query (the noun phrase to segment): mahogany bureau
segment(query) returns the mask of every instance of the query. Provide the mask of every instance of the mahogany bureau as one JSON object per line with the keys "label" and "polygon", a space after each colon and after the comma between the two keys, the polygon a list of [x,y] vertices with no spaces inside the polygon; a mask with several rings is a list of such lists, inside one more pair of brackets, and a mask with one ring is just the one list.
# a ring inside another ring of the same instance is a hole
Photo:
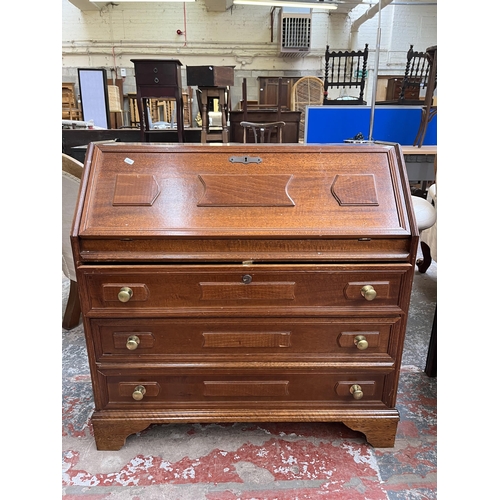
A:
{"label": "mahogany bureau", "polygon": [[71,237],[73,247],[95,403],[91,420],[98,450],[120,450],[128,436],[153,424],[184,422],[337,421],[363,433],[374,447],[393,447],[399,416],[395,404],[418,239],[403,157],[399,145],[359,144],[328,145],[252,144],[91,144],[88,150]]}

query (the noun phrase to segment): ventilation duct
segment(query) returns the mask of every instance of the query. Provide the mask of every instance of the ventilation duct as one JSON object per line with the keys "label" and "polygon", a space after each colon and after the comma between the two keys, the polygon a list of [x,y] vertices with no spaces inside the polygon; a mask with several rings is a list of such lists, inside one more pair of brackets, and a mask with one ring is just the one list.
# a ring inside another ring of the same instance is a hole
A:
{"label": "ventilation duct", "polygon": [[283,57],[303,57],[311,50],[311,25],[312,24],[311,9],[295,8],[290,8],[282,7],[280,14],[280,55]]}

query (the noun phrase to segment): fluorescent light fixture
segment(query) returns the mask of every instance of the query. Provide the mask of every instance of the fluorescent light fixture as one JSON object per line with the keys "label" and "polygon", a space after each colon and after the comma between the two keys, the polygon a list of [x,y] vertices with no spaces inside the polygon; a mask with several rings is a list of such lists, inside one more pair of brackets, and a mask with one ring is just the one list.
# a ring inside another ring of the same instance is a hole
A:
{"label": "fluorescent light fixture", "polygon": [[116,0],[117,4],[124,3],[163,3],[182,2],[194,2],[197,0]]}
{"label": "fluorescent light fixture", "polygon": [[285,7],[293,7],[315,9],[324,9],[333,10],[337,9],[337,4],[331,0],[319,0],[315,1],[297,0],[299,1],[291,0],[233,0],[233,4],[246,5],[268,6]]}

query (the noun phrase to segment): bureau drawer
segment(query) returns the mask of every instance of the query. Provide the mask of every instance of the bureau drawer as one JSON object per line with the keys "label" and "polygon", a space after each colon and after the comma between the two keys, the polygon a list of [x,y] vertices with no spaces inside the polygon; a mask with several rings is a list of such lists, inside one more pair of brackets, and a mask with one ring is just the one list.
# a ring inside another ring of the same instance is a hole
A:
{"label": "bureau drawer", "polygon": [[195,373],[179,370],[167,374],[163,373],[120,371],[109,370],[100,374],[106,395],[104,409],[124,409],[153,407],[158,410],[164,408],[179,408],[187,405],[194,409],[198,404],[205,407],[237,403],[239,407],[256,405],[260,408],[267,407],[282,403],[292,403],[309,402],[328,406],[363,405],[383,402],[384,381],[387,375],[379,372],[354,373],[342,372],[280,371],[279,373],[262,370],[247,370],[247,374],[225,370],[214,370],[204,373]]}
{"label": "bureau drawer", "polygon": [[255,361],[301,362],[322,360],[326,362],[330,360],[349,362],[393,362],[397,352],[401,318],[368,318],[363,320],[351,318],[333,319],[300,318],[290,319],[256,319],[248,318],[220,320],[212,319],[171,319],[91,320],[97,362],[175,362],[191,360],[201,362],[232,361],[230,362]]}
{"label": "bureau drawer", "polygon": [[410,299],[402,294],[403,284],[412,277],[412,267],[407,264],[352,266],[313,265],[204,266],[84,266],[80,268],[79,282],[84,282],[83,288],[88,294],[88,302],[82,300],[85,311],[97,315],[104,310],[122,313],[129,316],[145,314],[169,315],[200,314],[231,315],[256,314],[260,316],[268,316],[274,314],[326,314],[321,308],[342,308],[347,311],[375,310],[387,312],[390,306],[400,308],[403,302]]}

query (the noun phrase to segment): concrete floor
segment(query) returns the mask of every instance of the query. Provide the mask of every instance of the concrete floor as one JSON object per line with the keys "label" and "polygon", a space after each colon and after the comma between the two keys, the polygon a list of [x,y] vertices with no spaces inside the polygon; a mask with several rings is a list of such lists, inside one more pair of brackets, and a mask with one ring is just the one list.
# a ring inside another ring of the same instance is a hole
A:
{"label": "concrete floor", "polygon": [[[155,425],[138,434],[130,436],[121,451],[96,451],[89,420],[94,406],[82,324],[70,331],[63,330],[62,397],[62,499],[67,500],[77,499],[98,500],[126,499],[133,500],[290,500],[328,499],[337,500],[433,500],[437,498],[437,411],[436,404],[437,378],[428,378],[424,371],[428,345],[436,302],[437,265],[434,261],[426,274],[415,273],[398,395],[397,406],[401,416],[394,449],[374,448],[367,444],[363,434],[350,430],[342,424],[328,423],[303,423]],[[64,310],[70,283],[63,277],[62,288],[62,305]]]}

